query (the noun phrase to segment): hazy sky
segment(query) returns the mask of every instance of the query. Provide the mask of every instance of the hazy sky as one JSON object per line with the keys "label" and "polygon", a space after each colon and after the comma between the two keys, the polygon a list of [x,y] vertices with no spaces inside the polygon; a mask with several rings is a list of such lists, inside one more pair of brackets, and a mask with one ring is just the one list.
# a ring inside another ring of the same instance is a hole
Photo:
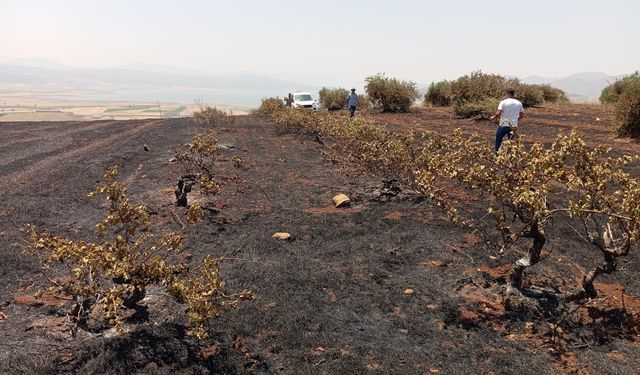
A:
{"label": "hazy sky", "polygon": [[628,73],[640,68],[640,0],[565,0],[509,1],[487,0],[444,1],[410,0],[380,1],[348,0],[296,1],[238,0],[234,1],[90,0],[0,0],[0,62],[19,57],[44,57],[74,66],[110,67],[134,63],[171,65],[211,72],[255,72],[312,83],[320,81],[347,86],[360,83],[365,76],[380,72],[423,83],[454,77],[479,69],[490,72],[523,77],[531,75],[559,76],[586,71],[601,71],[611,74]]}

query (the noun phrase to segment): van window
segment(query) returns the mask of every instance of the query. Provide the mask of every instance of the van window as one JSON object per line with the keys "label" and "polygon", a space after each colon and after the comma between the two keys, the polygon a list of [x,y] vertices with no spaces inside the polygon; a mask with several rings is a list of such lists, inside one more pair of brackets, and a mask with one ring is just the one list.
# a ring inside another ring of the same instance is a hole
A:
{"label": "van window", "polygon": [[312,95],[306,94],[300,94],[298,95],[294,95],[294,100],[297,101],[311,101],[313,100],[311,96]]}

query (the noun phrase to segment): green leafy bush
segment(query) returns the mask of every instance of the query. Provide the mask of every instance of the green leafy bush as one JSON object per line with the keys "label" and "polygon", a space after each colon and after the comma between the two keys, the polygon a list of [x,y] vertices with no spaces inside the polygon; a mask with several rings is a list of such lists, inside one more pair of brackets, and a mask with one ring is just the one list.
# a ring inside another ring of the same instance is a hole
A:
{"label": "green leafy bush", "polygon": [[378,75],[367,77],[365,89],[371,104],[374,108],[382,110],[384,112],[408,112],[413,103],[420,96],[414,82],[400,80],[396,78],[385,77],[382,73]]}
{"label": "green leafy bush", "polygon": [[500,99],[489,97],[485,97],[485,98],[474,101],[463,102],[454,104],[454,113],[459,116],[466,118],[472,118],[478,120],[488,120],[496,111],[500,102]]}
{"label": "green leafy bush", "polygon": [[371,108],[371,103],[369,99],[366,95],[358,95],[358,106],[360,110],[367,109]]}
{"label": "green leafy bush", "polygon": [[568,102],[569,100],[566,95],[566,94],[563,90],[559,89],[547,84],[543,84],[541,85],[536,85],[542,90],[543,98],[544,102],[557,103]]}
{"label": "green leafy bush", "polygon": [[349,90],[342,88],[338,88],[330,89],[332,88],[323,87],[319,92],[319,99],[321,106],[329,110],[338,110],[342,109],[346,107],[347,96],[349,95]]}
{"label": "green leafy bush", "polygon": [[255,112],[258,116],[264,116],[268,117],[277,111],[285,108],[284,102],[280,99],[271,97],[272,98],[268,98],[262,99],[261,104]]}
{"label": "green leafy bush", "polygon": [[426,94],[425,93],[424,102],[435,106],[450,106],[452,102],[451,82],[446,80],[431,83]]}
{"label": "green leafy bush", "polygon": [[451,87],[452,99],[455,104],[459,104],[467,102],[478,102],[488,97],[493,98],[503,98],[505,94],[505,90],[510,86],[508,83],[513,83],[502,76],[494,74],[489,74],[478,71],[458,78],[451,83]]}
{"label": "green leafy bush", "polygon": [[614,122],[617,128],[616,130],[619,135],[623,136],[640,137],[640,76],[637,75],[627,80],[624,91],[617,97],[614,111],[615,115]]}
{"label": "green leafy bush", "polygon": [[513,87],[515,91],[515,98],[521,101],[524,107],[530,107],[537,106],[543,104],[544,100],[544,93],[540,85],[533,85],[523,84],[516,80],[510,82],[517,82]]}
{"label": "green leafy bush", "polygon": [[599,99],[601,103],[615,103],[621,95],[625,92],[627,87],[637,85],[637,81],[640,77],[640,72],[635,72],[635,73],[618,80],[605,87],[602,91],[601,95]]}

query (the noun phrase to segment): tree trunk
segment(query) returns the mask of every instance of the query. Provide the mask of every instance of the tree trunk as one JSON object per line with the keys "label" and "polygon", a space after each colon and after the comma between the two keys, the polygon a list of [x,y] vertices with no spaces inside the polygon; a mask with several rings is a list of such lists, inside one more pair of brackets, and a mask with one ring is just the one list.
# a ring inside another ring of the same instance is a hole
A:
{"label": "tree trunk", "polygon": [[526,268],[535,264],[539,261],[541,252],[546,242],[546,237],[543,229],[537,221],[530,227],[529,236],[532,238],[533,242],[528,251],[528,255],[525,257],[517,260],[509,276],[510,288],[521,289],[522,286],[523,274]]}
{"label": "tree trunk", "polygon": [[616,257],[609,252],[603,251],[605,259],[605,263],[598,266],[585,275],[583,278],[581,287],[573,291],[568,293],[564,296],[564,300],[568,302],[582,300],[587,298],[591,299],[597,297],[597,292],[593,284],[596,278],[602,273],[610,273],[616,270]]}

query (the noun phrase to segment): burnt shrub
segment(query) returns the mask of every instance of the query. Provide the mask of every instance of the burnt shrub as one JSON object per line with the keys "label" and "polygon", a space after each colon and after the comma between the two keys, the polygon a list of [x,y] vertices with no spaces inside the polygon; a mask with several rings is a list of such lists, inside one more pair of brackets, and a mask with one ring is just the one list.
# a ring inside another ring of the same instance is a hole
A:
{"label": "burnt shrub", "polygon": [[340,110],[346,107],[347,96],[349,95],[349,90],[342,88],[331,88],[323,87],[319,92],[319,100],[322,107],[331,110]]}
{"label": "burnt shrub", "polygon": [[365,78],[366,84],[365,89],[372,107],[387,112],[408,112],[410,108],[419,95],[415,82],[400,80],[396,78],[387,77],[382,74],[376,75]]}
{"label": "burnt shrub", "polygon": [[435,82],[431,83],[425,95],[424,100],[425,104],[430,104],[436,106],[450,106],[452,102],[451,82],[447,80],[441,80],[443,81]]}
{"label": "burnt shrub", "polygon": [[193,116],[197,123],[205,125],[214,126],[226,126],[231,124],[235,122],[235,118],[231,111],[227,111],[220,109],[216,107],[205,106],[201,106],[199,110],[194,112]]}

